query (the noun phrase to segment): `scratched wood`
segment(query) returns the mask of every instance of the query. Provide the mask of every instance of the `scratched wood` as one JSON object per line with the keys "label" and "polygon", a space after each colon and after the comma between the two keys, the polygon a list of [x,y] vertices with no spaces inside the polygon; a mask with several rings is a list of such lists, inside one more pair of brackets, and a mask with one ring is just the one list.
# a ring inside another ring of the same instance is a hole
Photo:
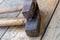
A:
{"label": "scratched wood", "polygon": [[[14,27],[13,26],[9,28],[3,37],[1,38],[1,40],[40,40],[41,37],[41,35],[39,37],[28,37],[25,32],[24,26],[23,27],[15,26]],[[53,1],[52,0],[45,0],[45,3],[44,0],[37,0],[38,3],[38,5],[43,5],[44,2],[44,6],[41,7],[41,8],[39,7],[41,11],[43,11],[41,12],[42,15],[42,24],[41,25],[45,23],[44,20],[48,20],[46,18],[48,18],[46,16],[52,14],[56,6],[56,4],[57,4],[58,0],[53,0]],[[19,15],[19,18],[22,14]],[[41,31],[42,31],[42,28]],[[49,2],[50,1],[50,2]],[[46,8],[45,8],[46,7]],[[45,11],[44,11],[45,10]],[[43,13],[42,12],[43,12]],[[23,17],[23,16],[22,16]],[[45,17],[46,17],[46,18]],[[43,25],[44,26],[44,25]]]}
{"label": "scratched wood", "polygon": [[40,12],[41,16],[41,22],[40,26],[41,24],[40,28],[40,32],[43,33],[44,29],[47,25],[51,17],[51,15],[52,15],[55,8],[57,4],[58,0],[37,0],[38,5],[41,13]]}
{"label": "scratched wood", "polygon": [[22,10],[24,2],[24,0],[1,0],[0,5],[0,14],[3,13],[11,12],[20,11]]}
{"label": "scratched wood", "polygon": [[[2,10],[0,12],[5,10],[5,11],[9,10],[13,10],[14,8],[14,10],[19,8],[17,7],[20,6],[22,2],[22,1],[20,0],[21,1],[20,3],[19,1],[19,0],[16,1],[16,0],[0,0],[0,10]],[[11,12],[13,13],[1,14],[0,13],[0,18],[12,18],[13,16],[13,18],[17,16],[19,13],[20,12],[13,12],[15,13]],[[10,27],[0,27],[0,40],[1,40],[2,37],[8,29]],[[2,1],[4,2],[2,3],[1,4]],[[7,8],[8,9],[6,9],[6,8]],[[12,8],[13,9],[11,9],[11,8]]]}
{"label": "scratched wood", "polygon": [[60,2],[57,8],[51,21],[49,25],[43,38],[43,40],[60,40]]}
{"label": "scratched wood", "polygon": [[[16,17],[19,12],[13,12],[15,13],[5,14],[0,14],[0,18],[11,18],[14,17],[12,18]],[[0,27],[0,39],[6,31],[7,31],[8,27]]]}

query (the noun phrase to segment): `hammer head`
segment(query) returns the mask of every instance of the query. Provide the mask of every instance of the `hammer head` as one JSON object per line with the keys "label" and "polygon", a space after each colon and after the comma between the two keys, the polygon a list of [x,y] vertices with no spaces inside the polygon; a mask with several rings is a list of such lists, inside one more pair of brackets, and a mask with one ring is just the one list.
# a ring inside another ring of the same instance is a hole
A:
{"label": "hammer head", "polygon": [[25,30],[28,36],[33,37],[35,37],[39,35],[39,29],[40,25],[39,27],[40,23],[40,15],[38,5],[37,6],[36,0],[26,0],[27,3],[25,4],[23,10],[23,14],[25,17],[26,19],[27,17],[27,21],[25,26]]}
{"label": "hammer head", "polygon": [[25,0],[23,10],[23,15],[24,15],[26,19],[30,18],[34,15],[35,11],[36,4],[36,0]]}
{"label": "hammer head", "polygon": [[40,29],[39,31],[40,25],[40,15],[38,14],[37,13],[35,18],[31,20],[27,20],[25,28],[25,30],[28,36],[32,37],[36,37],[40,35],[39,34]]}

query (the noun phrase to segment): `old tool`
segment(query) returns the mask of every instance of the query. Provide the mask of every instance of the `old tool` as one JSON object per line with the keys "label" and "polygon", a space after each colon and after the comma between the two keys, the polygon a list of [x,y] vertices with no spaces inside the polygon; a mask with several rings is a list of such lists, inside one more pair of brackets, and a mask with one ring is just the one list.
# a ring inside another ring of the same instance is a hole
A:
{"label": "old tool", "polygon": [[39,27],[40,23],[39,25],[40,21],[40,15],[38,6],[36,0],[25,0],[24,6],[23,9],[23,14],[24,16],[27,20],[25,27],[25,30],[28,36],[33,37],[35,37],[39,35],[39,29],[40,25]]}
{"label": "old tool", "polygon": [[[36,0],[25,0],[23,10],[22,8],[22,12],[24,16],[27,20],[25,27],[25,30],[28,36],[33,37],[35,37],[39,35],[39,31],[40,23],[40,14],[38,6]],[[9,26],[20,25],[24,25],[26,23],[24,21],[26,20],[23,18],[0,18],[0,26]]]}
{"label": "old tool", "polygon": [[25,18],[0,18],[0,26],[17,26],[17,25],[21,26],[25,25]]}

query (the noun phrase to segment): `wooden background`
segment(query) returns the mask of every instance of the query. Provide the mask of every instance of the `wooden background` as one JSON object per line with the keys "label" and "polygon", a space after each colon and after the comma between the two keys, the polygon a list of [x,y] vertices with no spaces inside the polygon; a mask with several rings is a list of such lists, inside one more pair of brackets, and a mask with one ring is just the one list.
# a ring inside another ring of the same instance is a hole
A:
{"label": "wooden background", "polygon": [[[60,3],[58,3],[59,2],[59,0],[37,0],[38,5],[40,10],[40,14],[41,14],[40,36],[39,37],[28,37],[25,32],[24,26],[11,26],[11,27],[0,27],[0,40],[40,40],[41,37],[42,37],[42,35],[47,24],[48,24],[48,22],[50,20],[51,15],[54,13],[53,17],[53,16],[44,36],[42,40],[59,40],[60,39],[60,36],[59,36],[60,35],[60,27],[59,27],[60,25],[59,25],[60,23],[59,23],[60,22],[60,14],[59,13],[60,13]],[[11,12],[11,11],[18,10],[23,8],[23,5],[24,5],[24,0],[3,0],[3,2],[0,4],[0,13],[7,13],[7,14],[0,14],[0,18],[15,18],[15,17],[18,17],[19,18],[24,16],[22,15],[22,11],[19,12],[19,11],[16,12]],[[57,5],[57,4],[59,4]],[[56,7],[57,6],[57,8]],[[7,13],[8,12],[8,13]],[[11,13],[10,12],[11,12]]]}

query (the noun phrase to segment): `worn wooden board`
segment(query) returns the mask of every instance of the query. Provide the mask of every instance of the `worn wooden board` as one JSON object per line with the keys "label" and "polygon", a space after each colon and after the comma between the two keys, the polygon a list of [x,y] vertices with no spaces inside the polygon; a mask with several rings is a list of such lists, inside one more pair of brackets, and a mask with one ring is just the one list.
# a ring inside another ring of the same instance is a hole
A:
{"label": "worn wooden board", "polygon": [[[16,15],[20,13],[18,12],[12,12],[12,13],[0,14],[0,18],[15,18],[15,16],[18,16]],[[13,15],[14,15],[14,16],[13,17]]]}
{"label": "worn wooden board", "polygon": [[0,5],[0,13],[4,13],[11,12],[21,11],[23,7],[24,1],[25,0],[3,0],[2,4],[1,2]]}
{"label": "worn wooden board", "polygon": [[33,37],[35,38],[31,37],[28,37],[25,32],[25,29],[18,26],[12,28],[11,26],[9,30],[8,28],[8,30],[4,36],[1,40],[40,40],[40,37]]}
{"label": "worn wooden board", "polygon": [[[12,18],[16,17],[19,12],[13,12],[15,13],[5,14],[0,14],[0,18],[11,18],[14,17]],[[7,30],[9,28],[7,27],[1,27],[0,25],[0,40],[1,38]]]}
{"label": "worn wooden board", "polygon": [[[1,40],[40,40],[41,37],[41,35],[39,37],[28,37],[25,32],[24,26],[23,27],[15,26],[14,27],[13,26],[8,29],[4,36],[1,38]],[[40,10],[41,10],[41,17],[42,17],[42,22],[41,22],[42,24],[41,24],[42,26],[41,27],[42,27],[41,31],[42,31],[44,25],[43,24],[46,22],[44,20],[47,20],[47,17],[49,17],[49,15],[53,13],[54,10],[58,1],[58,0],[53,0],[53,2],[52,3],[50,3],[52,0],[51,1],[50,0],[48,1],[48,0],[44,0],[47,1],[47,3],[42,0],[37,0],[37,1],[39,5],[43,5],[44,2],[44,6],[42,6]],[[22,14],[19,15],[19,18],[21,16],[23,17]],[[41,4],[39,4],[41,2]],[[45,7],[47,7],[45,8]],[[38,1],[39,1],[39,2]],[[50,1],[50,2],[49,1]],[[44,10],[45,10],[45,11]],[[47,15],[48,15],[48,16]],[[47,16],[47,17],[46,17]],[[46,17],[46,18],[45,17]]]}
{"label": "worn wooden board", "polygon": [[60,2],[55,12],[51,21],[49,25],[43,38],[43,40],[60,40]]}
{"label": "worn wooden board", "polygon": [[56,6],[58,2],[58,0],[37,0],[38,5],[40,10],[41,18],[41,22],[40,31],[42,34],[44,30],[48,23],[50,19],[52,14],[53,14],[53,10],[54,11]]}
{"label": "worn wooden board", "polygon": [[[4,11],[4,10],[7,11],[7,9],[9,10],[13,10],[14,9],[14,10],[17,9],[20,4],[19,0],[16,1],[16,0],[3,0],[4,2],[0,4],[0,9],[1,11]],[[13,12],[12,13],[0,14],[0,18],[15,18],[19,14],[19,12],[14,12],[14,13]],[[9,27],[0,27],[0,40],[1,40],[2,36],[5,34],[6,31],[8,30]],[[6,9],[6,8],[8,8]],[[13,8],[11,9],[11,8]],[[20,0],[21,1],[21,0]],[[5,8],[6,7],[6,8]]]}

